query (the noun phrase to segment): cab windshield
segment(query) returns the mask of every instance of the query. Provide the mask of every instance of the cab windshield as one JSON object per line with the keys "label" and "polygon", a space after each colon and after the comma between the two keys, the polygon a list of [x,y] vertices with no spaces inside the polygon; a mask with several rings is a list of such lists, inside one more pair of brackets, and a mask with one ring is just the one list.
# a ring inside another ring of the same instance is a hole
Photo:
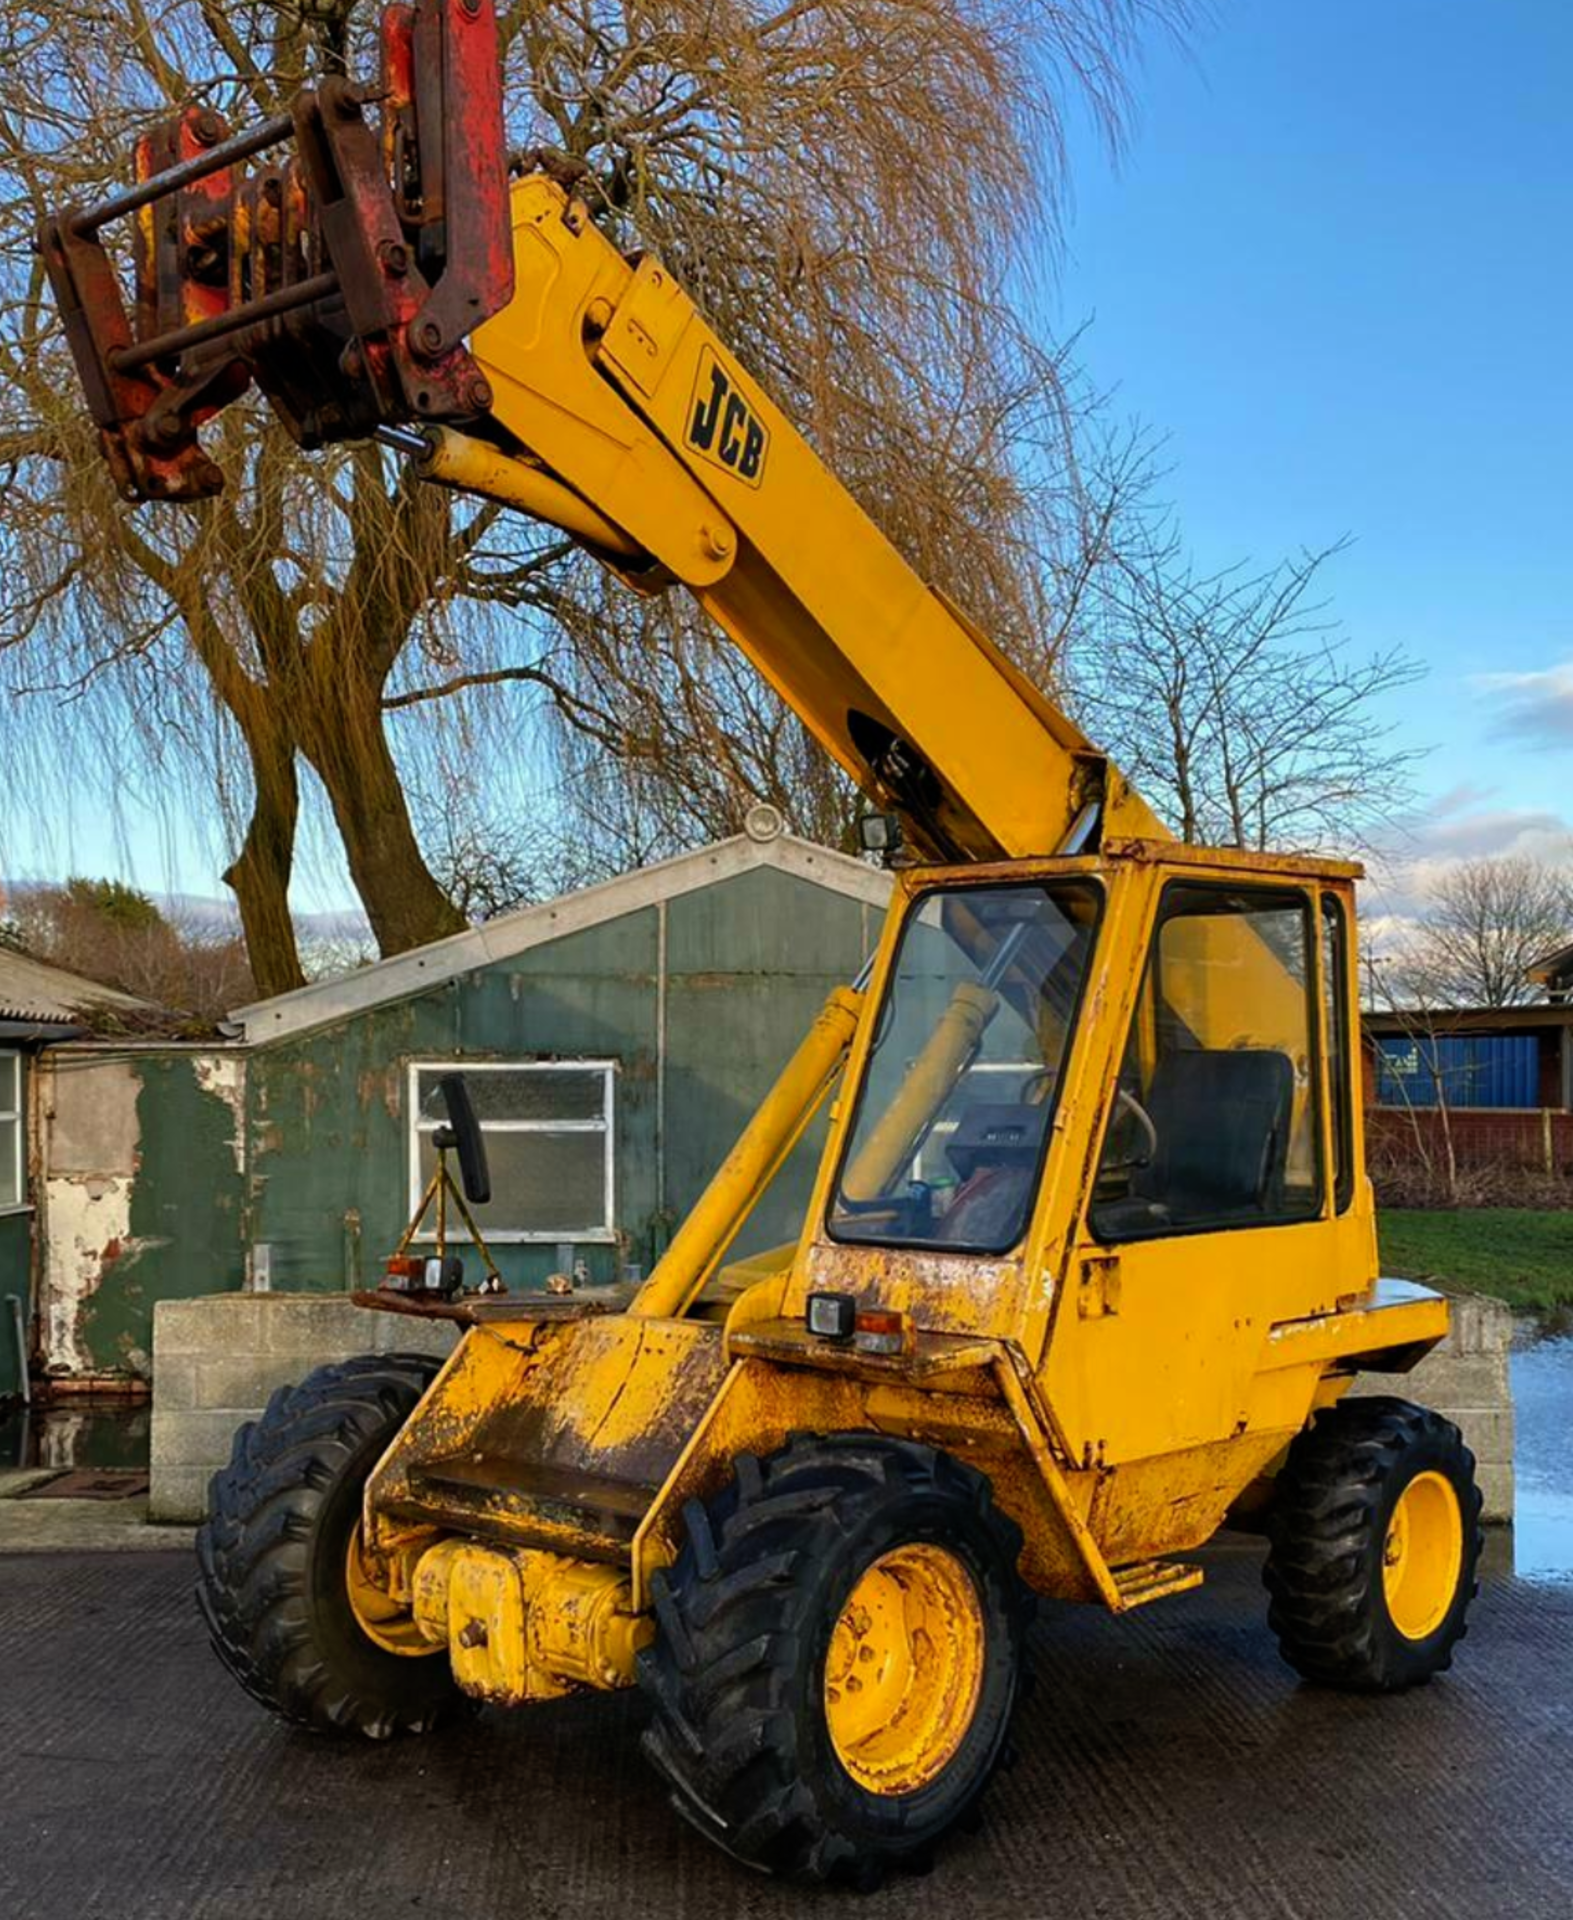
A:
{"label": "cab windshield", "polygon": [[997,1253],[1014,1246],[1026,1229],[1092,946],[1100,895],[1087,883],[939,889],[919,898],[903,929],[829,1215],[829,1231],[837,1240]]}

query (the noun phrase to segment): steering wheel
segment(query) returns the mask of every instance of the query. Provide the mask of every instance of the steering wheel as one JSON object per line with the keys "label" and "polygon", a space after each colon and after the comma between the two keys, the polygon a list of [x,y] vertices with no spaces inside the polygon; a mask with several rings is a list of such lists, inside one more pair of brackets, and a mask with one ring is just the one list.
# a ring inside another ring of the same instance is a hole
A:
{"label": "steering wheel", "polygon": [[1099,1168],[1100,1175],[1134,1171],[1151,1165],[1158,1152],[1158,1134],[1150,1114],[1136,1097],[1124,1088],[1117,1087],[1115,1095],[1116,1116],[1110,1127],[1117,1126],[1122,1118],[1129,1117],[1135,1124],[1145,1143],[1143,1150],[1118,1160],[1105,1160]]}

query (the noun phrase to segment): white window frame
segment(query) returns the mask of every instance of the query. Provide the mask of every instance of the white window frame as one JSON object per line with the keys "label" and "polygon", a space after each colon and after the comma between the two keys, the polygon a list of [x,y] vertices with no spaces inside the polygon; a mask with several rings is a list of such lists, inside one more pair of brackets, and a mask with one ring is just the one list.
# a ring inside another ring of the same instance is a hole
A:
{"label": "white window frame", "polygon": [[[420,1075],[451,1072],[473,1077],[495,1072],[599,1075],[602,1081],[603,1117],[597,1120],[483,1120],[483,1136],[499,1133],[594,1133],[604,1136],[604,1225],[585,1231],[556,1230],[537,1232],[517,1229],[483,1228],[487,1242],[499,1245],[616,1244],[615,1211],[615,1078],[619,1063],[611,1058],[572,1058],[558,1059],[425,1059],[408,1062],[407,1070],[409,1209],[412,1215],[426,1185],[420,1166],[420,1138],[445,1123],[440,1116],[423,1116],[419,1110]],[[454,1210],[449,1209],[448,1239],[469,1244],[469,1234]],[[429,1222],[415,1238],[421,1244],[435,1243],[435,1229]]]}
{"label": "white window frame", "polygon": [[16,1200],[0,1204],[0,1216],[30,1211],[27,1190],[24,1143],[25,1131],[26,1084],[25,1057],[18,1049],[0,1048],[0,1062],[10,1060],[14,1062],[15,1107],[0,1106],[0,1131],[8,1122],[12,1124],[12,1156],[13,1184],[17,1196]]}

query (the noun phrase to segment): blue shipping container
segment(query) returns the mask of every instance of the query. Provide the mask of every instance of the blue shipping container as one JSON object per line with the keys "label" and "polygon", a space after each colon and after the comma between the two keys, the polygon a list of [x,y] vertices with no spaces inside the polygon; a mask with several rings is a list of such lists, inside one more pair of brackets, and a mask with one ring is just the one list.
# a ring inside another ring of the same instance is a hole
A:
{"label": "blue shipping container", "polygon": [[1456,1108],[1533,1108],[1538,1106],[1539,1041],[1535,1036],[1475,1035],[1422,1036],[1380,1035],[1377,1042],[1377,1102],[1383,1106],[1436,1107],[1438,1079],[1446,1105]]}

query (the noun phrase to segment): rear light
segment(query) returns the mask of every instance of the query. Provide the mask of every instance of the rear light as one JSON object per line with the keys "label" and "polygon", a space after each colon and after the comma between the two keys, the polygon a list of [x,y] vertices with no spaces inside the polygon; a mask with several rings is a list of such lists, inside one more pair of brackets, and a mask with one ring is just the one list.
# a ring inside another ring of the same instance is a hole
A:
{"label": "rear light", "polygon": [[900,1354],[906,1349],[908,1329],[906,1316],[901,1311],[882,1309],[863,1309],[855,1315],[854,1346],[864,1353],[884,1355]]}
{"label": "rear light", "polygon": [[433,1255],[397,1255],[387,1258],[382,1286],[389,1292],[428,1293],[449,1297],[461,1290],[463,1282],[463,1267],[461,1258],[451,1254],[441,1259]]}

